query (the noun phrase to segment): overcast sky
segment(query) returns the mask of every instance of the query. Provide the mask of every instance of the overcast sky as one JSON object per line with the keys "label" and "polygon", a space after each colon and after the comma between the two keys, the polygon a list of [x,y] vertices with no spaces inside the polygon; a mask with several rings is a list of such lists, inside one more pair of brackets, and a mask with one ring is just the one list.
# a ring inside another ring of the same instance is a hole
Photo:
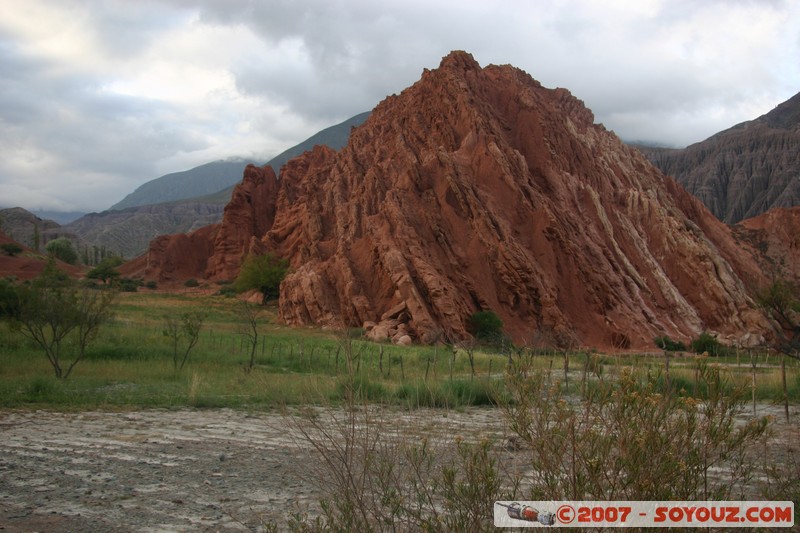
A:
{"label": "overcast sky", "polygon": [[521,68],[548,87],[566,87],[593,110],[597,120],[626,140],[644,140],[682,147],[761,114],[800,92],[800,3],[796,0],[563,0],[473,1],[405,0],[0,0],[0,205],[40,209],[99,211],[107,208],[141,184],[158,176],[238,154],[263,162],[323,128],[372,108],[388,94],[397,93],[417,80],[425,68],[435,68],[450,49],[468,50],[481,65],[509,63]]}

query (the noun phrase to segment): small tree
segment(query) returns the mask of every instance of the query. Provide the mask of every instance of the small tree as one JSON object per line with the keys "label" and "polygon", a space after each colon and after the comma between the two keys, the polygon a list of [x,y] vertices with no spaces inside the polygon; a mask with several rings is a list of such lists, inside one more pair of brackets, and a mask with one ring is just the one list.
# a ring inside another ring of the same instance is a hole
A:
{"label": "small tree", "polygon": [[109,256],[101,261],[98,265],[87,272],[87,278],[92,279],[99,279],[105,284],[109,281],[113,281],[119,278],[120,272],[115,268],[123,263],[122,259],[116,256]]}
{"label": "small tree", "polygon": [[48,242],[45,248],[50,255],[68,264],[76,264],[78,259],[78,255],[71,241],[65,237],[61,237]]}
{"label": "small tree", "polygon": [[800,359],[800,291],[794,283],[784,280],[775,280],[769,285],[759,290],[756,296],[757,302],[776,325],[776,336],[772,347],[782,354],[781,363],[782,387],[785,415],[788,422],[789,416],[788,391],[786,373],[786,357]]}
{"label": "small tree", "polygon": [[758,291],[756,297],[758,304],[762,307],[777,326],[777,334],[773,347],[785,355],[795,358],[800,358],[800,288],[792,282],[784,280],[777,280]]}
{"label": "small tree", "polygon": [[[172,345],[174,369],[177,371],[182,369],[187,361],[190,353],[198,341],[200,333],[205,317],[203,313],[197,312],[184,313],[177,317],[173,316],[165,316],[165,327],[163,331],[164,336],[168,337]],[[181,358],[179,355],[179,345],[184,338],[186,341],[186,346]],[[180,366],[178,363],[180,358]]]}
{"label": "small tree", "polygon": [[252,305],[246,302],[241,302],[238,313],[241,323],[239,331],[247,340],[250,346],[250,355],[249,362],[244,366],[245,373],[249,373],[254,367],[255,359],[259,338],[258,324],[260,315],[262,310],[260,307]]}
{"label": "small tree", "polygon": [[[42,348],[54,371],[56,377],[66,379],[80,360],[85,356],[87,346],[95,338],[100,326],[112,316],[111,308],[116,294],[110,291],[94,291],[80,287],[61,273],[51,258],[42,274],[30,284],[18,287],[18,309],[12,324],[25,336],[32,340]],[[64,353],[70,347],[73,351],[71,362]]]}
{"label": "small tree", "polygon": [[263,255],[249,255],[243,263],[239,275],[234,283],[235,289],[239,292],[255,289],[262,293],[262,305],[266,304],[268,300],[278,298],[280,285],[288,270],[288,260],[279,258],[270,252]]}

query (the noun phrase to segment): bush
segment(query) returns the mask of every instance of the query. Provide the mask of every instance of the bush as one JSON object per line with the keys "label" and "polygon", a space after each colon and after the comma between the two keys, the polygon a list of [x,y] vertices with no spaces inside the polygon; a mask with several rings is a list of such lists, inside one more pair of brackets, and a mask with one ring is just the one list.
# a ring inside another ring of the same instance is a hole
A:
{"label": "bush", "polygon": [[707,332],[703,332],[700,336],[692,340],[691,349],[693,352],[698,354],[707,353],[714,356],[723,356],[728,354],[729,348],[718,341],[716,337]]}
{"label": "bush", "polygon": [[0,318],[7,317],[5,316],[11,317],[16,315],[19,309],[19,299],[15,285],[6,279],[0,279]]}
{"label": "bush", "polygon": [[239,275],[235,281],[234,286],[238,292],[256,289],[262,293],[262,304],[279,296],[279,288],[281,283],[288,271],[288,261],[269,253],[262,255],[249,255],[242,265]]}
{"label": "bush", "polygon": [[228,286],[222,286],[217,293],[218,295],[223,296],[229,297],[234,296],[238,293],[237,292],[234,287]]}
{"label": "bush", "polygon": [[157,288],[157,282],[153,280],[149,280],[151,281],[148,281],[144,284],[145,288],[149,289],[154,290]]}
{"label": "bush", "polygon": [[485,341],[493,341],[502,338],[503,328],[503,322],[495,312],[490,311],[482,311],[474,313],[470,318],[469,325],[470,331],[477,339]]}
{"label": "bush", "polygon": [[23,250],[18,244],[14,243],[5,243],[0,245],[0,249],[2,249],[5,254],[12,257],[23,251]]}
{"label": "bush", "polygon": [[184,285],[186,287],[191,287],[189,288],[199,287],[199,283],[196,279],[192,278],[185,280]]}
{"label": "bush", "polygon": [[655,337],[654,342],[657,347],[667,351],[686,351],[687,349],[684,343],[677,341],[672,340],[669,336],[663,336],[661,337]]}
{"label": "bush", "polygon": [[128,278],[124,278],[119,280],[119,290],[123,292],[137,292],[139,286],[142,286],[141,281]]}

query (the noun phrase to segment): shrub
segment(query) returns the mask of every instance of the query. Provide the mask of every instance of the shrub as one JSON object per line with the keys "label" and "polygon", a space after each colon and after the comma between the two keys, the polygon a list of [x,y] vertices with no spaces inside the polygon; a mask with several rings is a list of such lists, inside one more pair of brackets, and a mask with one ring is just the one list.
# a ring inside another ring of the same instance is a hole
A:
{"label": "shrub", "polygon": [[123,292],[137,292],[138,287],[142,285],[141,281],[133,279],[128,278],[124,278],[119,280],[119,290]]}
{"label": "shrub", "polygon": [[0,318],[15,316],[19,309],[19,301],[17,291],[15,285],[6,279],[0,279]]}
{"label": "shrub", "polygon": [[199,283],[196,279],[192,278],[185,280],[184,285],[186,287],[191,287],[189,288],[199,287]]}
{"label": "shrub", "polygon": [[237,292],[234,287],[228,286],[222,286],[217,293],[218,295],[223,296],[229,297],[234,296],[238,293]]}
{"label": "shrub", "polygon": [[691,345],[691,349],[693,352],[698,354],[707,353],[714,356],[720,356],[727,355],[729,350],[728,347],[719,342],[715,336],[707,332],[703,332],[700,336],[692,340]]}
{"label": "shrub", "polygon": [[235,281],[234,286],[238,292],[256,289],[262,293],[262,304],[279,296],[279,288],[281,283],[288,271],[288,261],[269,253],[262,255],[249,255],[242,265],[239,275]]}
{"label": "shrub", "polygon": [[684,343],[677,341],[672,340],[669,336],[663,336],[661,337],[656,337],[654,340],[655,345],[660,348],[667,351],[686,351],[686,347]]}
{"label": "shrub", "polygon": [[474,313],[470,318],[469,325],[470,331],[477,339],[485,341],[494,341],[502,337],[503,327],[503,322],[495,312],[488,310]]}
{"label": "shrub", "polygon": [[18,244],[14,243],[5,243],[0,245],[0,249],[2,249],[5,254],[12,257],[23,251],[23,250]]}
{"label": "shrub", "polygon": [[153,280],[149,280],[151,281],[148,281],[144,284],[145,288],[149,289],[154,290],[157,288],[157,282]]}

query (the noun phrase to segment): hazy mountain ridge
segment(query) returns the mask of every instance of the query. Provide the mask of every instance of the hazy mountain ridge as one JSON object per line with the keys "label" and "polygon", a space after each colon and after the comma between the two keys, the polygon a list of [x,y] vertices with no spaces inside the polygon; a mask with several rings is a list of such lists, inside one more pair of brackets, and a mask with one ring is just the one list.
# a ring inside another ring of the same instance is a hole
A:
{"label": "hazy mountain ridge", "polygon": [[757,216],[777,207],[790,207],[800,205],[800,107],[800,92],[768,113],[751,121],[743,122],[683,149],[656,148],[643,146],[637,146],[665,174],[673,176],[691,193],[700,199],[712,213],[724,222],[733,223]]}
{"label": "hazy mountain ridge", "polygon": [[168,174],[147,182],[140,186],[121,201],[114,205],[108,210],[119,210],[136,206],[160,204],[190,198],[213,194],[238,182],[241,178],[242,171],[249,162],[242,158],[233,158],[228,160],[210,162],[188,170]]}
{"label": "hazy mountain ridge", "polygon": [[[262,164],[240,157],[233,157],[228,159],[209,163],[187,170],[168,174],[150,181],[140,186],[121,201],[111,207],[110,210],[118,210],[134,206],[161,204],[181,200],[207,197],[220,200],[223,205],[229,200],[233,186],[240,181],[245,167],[248,163]],[[345,145],[351,128],[364,122],[370,113],[366,112],[324,129],[269,160],[266,164],[272,166],[278,174],[282,166],[290,159],[318,145],[325,145],[337,150]]]}
{"label": "hazy mountain ridge", "polygon": [[[34,228],[38,223],[42,242],[61,236],[70,237],[79,251],[96,246],[129,258],[143,253],[153,239],[161,235],[194,231],[201,227],[221,221],[225,205],[229,202],[233,188],[230,183],[240,183],[247,161],[238,159],[213,162],[182,172],[165,175],[143,185],[109,210],[99,213],[90,213],[63,225],[51,220],[45,220],[21,208],[16,208],[0,211],[0,216],[7,211],[5,227],[23,243],[32,247]],[[277,171],[290,159],[318,145],[325,145],[338,150],[346,144],[351,128],[361,124],[370,115],[366,112],[323,130],[276,156],[267,163]],[[153,203],[136,204],[155,198],[166,198],[189,193],[191,197]]]}

